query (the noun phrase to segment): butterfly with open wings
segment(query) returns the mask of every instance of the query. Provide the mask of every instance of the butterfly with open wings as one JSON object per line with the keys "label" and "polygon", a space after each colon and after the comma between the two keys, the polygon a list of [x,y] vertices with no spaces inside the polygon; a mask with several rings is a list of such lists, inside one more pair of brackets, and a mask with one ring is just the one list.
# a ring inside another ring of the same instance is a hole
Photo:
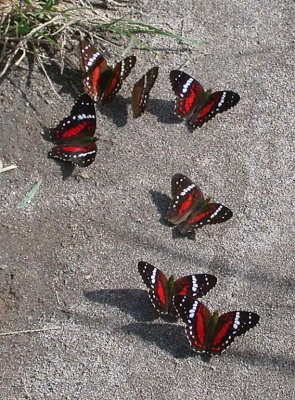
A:
{"label": "butterfly with open wings", "polygon": [[83,83],[85,92],[89,94],[95,101],[108,102],[113,99],[120,89],[124,81],[128,76],[135,65],[136,61],[136,56],[131,56],[127,57],[123,60],[116,64],[114,68],[110,67],[101,53],[86,40],[80,42],[80,47],[82,62],[82,69],[84,73]]}
{"label": "butterfly with open wings", "polygon": [[225,222],[233,216],[232,211],[224,205],[210,201],[210,199],[205,199],[204,196],[199,187],[184,175],[179,173],[172,176],[171,189],[173,200],[172,206],[169,211],[166,217],[168,221],[178,226],[180,233],[185,234],[202,227],[207,224],[213,224]]}
{"label": "butterfly with open wings", "polygon": [[175,315],[175,311],[172,302],[172,298],[175,294],[179,294],[193,297],[194,298],[199,298],[207,294],[217,283],[217,279],[215,276],[208,274],[197,274],[185,276],[174,280],[173,276],[167,278],[163,272],[149,263],[142,261],[138,262],[138,270],[145,284],[149,290],[149,295],[155,310],[162,314],[166,314]]}
{"label": "butterfly with open wings", "polygon": [[82,167],[87,167],[94,161],[97,150],[96,142],[97,138],[94,136],[96,128],[96,116],[94,104],[92,99],[88,94],[84,93],[79,96],[72,109],[70,115],[62,120],[56,127],[49,130],[48,137],[50,140],[57,144],[47,155],[51,158],[56,158],[63,161],[67,161],[71,162],[75,165]]}
{"label": "butterfly with open wings", "polygon": [[175,295],[173,299],[174,306],[179,317],[183,320],[186,325],[186,333],[191,346],[196,352],[205,356],[219,355],[234,341],[236,337],[246,333],[250,329],[254,327],[258,323],[260,318],[258,314],[254,312],[242,311],[232,311],[218,316],[218,312],[211,313],[205,305],[193,298],[185,296]]}
{"label": "butterfly with open wings", "polygon": [[200,127],[206,122],[213,118],[217,113],[221,113],[235,106],[239,102],[240,97],[237,93],[230,91],[224,91],[212,92],[211,90],[205,91],[201,84],[189,75],[182,71],[178,70],[174,70],[170,72],[170,80],[173,90],[176,95],[175,109],[174,110],[175,114],[184,119],[186,119],[193,128]]}

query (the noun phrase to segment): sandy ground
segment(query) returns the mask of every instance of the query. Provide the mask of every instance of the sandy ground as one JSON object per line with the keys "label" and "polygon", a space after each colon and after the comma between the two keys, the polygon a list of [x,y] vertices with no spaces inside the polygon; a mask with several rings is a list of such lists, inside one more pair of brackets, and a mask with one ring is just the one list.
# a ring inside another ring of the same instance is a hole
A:
{"label": "sandy ground", "polygon": [[[39,135],[44,126],[52,126],[70,110],[76,96],[67,79],[54,75],[56,88],[64,100],[55,97],[42,75],[34,73],[30,87],[26,86],[27,70],[18,70],[1,83],[1,143],[0,158],[6,165],[17,164],[17,170],[0,174],[1,192],[0,333],[45,328],[45,332],[0,336],[1,399],[186,399],[202,397],[208,399],[294,399],[294,221],[293,217],[294,195],[294,42],[291,34],[295,2],[287,1],[173,1],[142,1],[140,18],[169,27],[180,33],[183,19],[183,34],[201,41],[192,51],[172,41],[156,39],[151,43],[159,50],[155,55],[137,51],[138,64],[117,99],[111,105],[97,108],[99,140],[97,159],[87,170],[90,179],[81,178],[79,168],[67,179],[63,181],[59,165],[45,156],[52,146]],[[203,299],[206,305],[221,312],[238,309],[259,312],[261,324],[233,344],[222,356],[205,363],[190,350],[183,325],[157,320],[137,270],[137,262],[143,258],[168,274],[211,273],[218,277],[218,285]],[[234,217],[223,225],[206,227],[196,233],[195,240],[177,237],[171,228],[160,222],[165,205],[165,196],[170,196],[170,179],[175,172],[182,172],[197,182],[205,193],[234,210]],[[185,63],[183,69],[201,81],[206,88],[235,90],[241,95],[241,101],[234,109],[218,116],[200,129],[190,133],[184,123],[172,116],[173,96],[168,78],[170,70],[181,67]],[[134,82],[153,64],[160,65],[160,73],[145,115],[135,121],[132,117],[128,99]],[[39,193],[25,209],[16,208],[19,202],[37,182],[41,182]],[[119,59],[123,54],[112,53],[112,60]],[[173,51],[159,51],[169,45]]]}

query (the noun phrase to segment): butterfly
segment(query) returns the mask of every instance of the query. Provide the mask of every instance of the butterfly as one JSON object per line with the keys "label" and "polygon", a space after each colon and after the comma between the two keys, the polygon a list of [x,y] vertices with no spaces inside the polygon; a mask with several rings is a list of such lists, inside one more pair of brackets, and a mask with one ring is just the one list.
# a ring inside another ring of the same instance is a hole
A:
{"label": "butterfly", "polygon": [[177,95],[174,113],[182,118],[187,119],[190,124],[195,128],[200,127],[206,122],[213,118],[217,113],[221,113],[236,105],[239,101],[240,97],[237,93],[230,91],[224,91],[212,92],[211,90],[205,91],[201,84],[189,75],[184,72],[177,70],[170,71],[170,79],[173,91]]}
{"label": "butterfly", "polygon": [[234,341],[236,337],[246,333],[250,329],[254,327],[258,323],[260,318],[258,314],[254,312],[242,311],[232,311],[218,316],[218,312],[211,313],[207,307],[196,299],[185,296],[176,295],[173,299],[174,306],[179,316],[186,325],[186,333],[191,346],[196,352],[205,356],[219,355]]}
{"label": "butterfly", "polygon": [[210,202],[210,198],[204,200],[204,196],[199,187],[184,175],[179,173],[172,176],[171,189],[173,200],[172,206],[166,217],[168,221],[178,226],[178,230],[183,234],[191,232],[195,229],[200,228],[207,224],[212,224],[224,222],[230,219],[233,215],[231,210],[222,204]]}
{"label": "butterfly", "polygon": [[207,294],[217,283],[217,279],[215,276],[208,274],[198,274],[185,276],[174,280],[173,276],[167,278],[163,272],[149,263],[142,261],[138,262],[138,271],[149,290],[149,295],[155,309],[162,314],[166,314],[175,315],[175,311],[172,302],[172,297],[176,294],[191,296],[194,298],[199,298]]}
{"label": "butterfly", "polygon": [[132,101],[133,117],[136,118],[140,116],[145,110],[146,106],[149,96],[149,94],[157,78],[158,74],[158,67],[156,66],[147,71],[148,72],[141,77],[141,79],[134,84],[132,95]]}
{"label": "butterfly", "polygon": [[111,101],[120,89],[124,81],[128,76],[135,65],[136,61],[136,56],[130,56],[121,61],[113,68],[107,65],[107,62],[100,52],[96,49],[87,41],[83,40],[80,44],[80,48],[82,61],[82,68],[84,72],[84,76],[83,83],[85,92],[89,94],[95,101],[99,100],[103,102]]}
{"label": "butterfly", "polygon": [[84,92],[77,100],[74,105],[69,116],[65,118],[54,128],[50,130],[48,135],[50,140],[57,144],[48,154],[49,157],[71,162],[76,165],[82,167],[87,167],[93,162],[97,151],[96,141],[97,139],[94,135],[96,128],[96,117],[94,103],[91,97]]}

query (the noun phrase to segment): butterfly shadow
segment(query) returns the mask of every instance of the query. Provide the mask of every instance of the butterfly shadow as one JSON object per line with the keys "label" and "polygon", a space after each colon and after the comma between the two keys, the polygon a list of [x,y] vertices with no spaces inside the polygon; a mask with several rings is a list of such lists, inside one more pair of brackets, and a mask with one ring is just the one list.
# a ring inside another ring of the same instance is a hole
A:
{"label": "butterfly shadow", "polygon": [[160,215],[160,223],[163,225],[172,227],[173,226],[166,218],[168,211],[171,205],[171,201],[170,197],[165,194],[162,193],[154,190],[150,190],[149,193],[153,202],[155,205]]}
{"label": "butterfly shadow", "polygon": [[251,351],[243,352],[245,351],[239,351],[232,348],[230,357],[232,362],[237,362],[241,361],[246,363],[255,367],[262,366],[270,370],[280,371],[284,376],[288,374],[288,375],[295,376],[295,362],[294,358],[288,357],[285,355],[274,355],[263,353],[264,354],[259,353],[255,353]]}
{"label": "butterfly shadow", "polygon": [[161,349],[166,352],[171,354],[174,358],[183,359],[195,356],[196,354],[190,347],[186,338],[185,335],[183,326],[173,324],[161,323],[153,323],[149,324],[141,322],[142,323],[130,323],[121,327],[124,333],[136,335],[146,342],[154,344]]}
{"label": "butterfly shadow", "polygon": [[118,308],[124,312],[129,315],[137,321],[142,322],[153,321],[159,317],[159,316],[154,309],[151,303],[147,293],[145,290],[137,289],[101,289],[93,291],[84,292],[85,297],[90,301]]}
{"label": "butterfly shadow", "polygon": [[170,227],[173,227],[172,232],[172,238],[175,239],[185,238],[191,240],[195,240],[195,231],[188,233],[185,235],[181,234],[176,226],[167,220],[166,216],[171,206],[172,201],[169,196],[160,192],[154,190],[150,190],[149,192],[152,200],[156,207],[160,215],[160,217],[159,221],[162,225]]}
{"label": "butterfly shadow", "polygon": [[118,127],[122,127],[126,125],[128,116],[126,99],[122,96],[121,95],[117,95],[112,102],[108,103],[99,103],[98,108],[101,114],[105,115],[108,118],[112,120],[114,124]]}
{"label": "butterfly shadow", "polygon": [[149,112],[153,115],[157,117],[158,122],[166,124],[178,124],[182,122],[180,118],[176,116],[173,112],[174,108],[174,101],[159,99],[149,99],[149,101],[147,107],[147,111]]}

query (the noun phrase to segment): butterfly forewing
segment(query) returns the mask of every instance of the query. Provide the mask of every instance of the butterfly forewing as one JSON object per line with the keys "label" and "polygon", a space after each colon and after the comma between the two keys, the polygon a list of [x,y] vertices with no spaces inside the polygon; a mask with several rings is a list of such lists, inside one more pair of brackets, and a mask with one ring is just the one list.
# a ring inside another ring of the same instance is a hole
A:
{"label": "butterfly forewing", "polygon": [[201,109],[201,110],[194,114],[188,122],[194,127],[200,127],[206,122],[213,118],[217,113],[221,113],[229,109],[237,104],[241,97],[237,93],[230,91],[220,91],[211,94],[207,102]]}
{"label": "butterfly forewing", "polygon": [[74,105],[69,116],[63,119],[56,127],[51,129],[49,133],[49,136],[52,141],[56,143],[62,143],[76,138],[81,135],[84,136],[93,136],[95,132],[96,126],[96,115],[93,101],[89,95],[84,92],[77,100]]}
{"label": "butterfly forewing", "polygon": [[191,212],[196,208],[198,203],[204,199],[203,195],[199,187],[188,178],[182,174],[175,174],[172,179],[171,186],[171,190],[173,199],[173,203],[171,208],[168,213],[167,218],[171,223],[177,224],[183,221],[188,218]]}
{"label": "butterfly forewing", "polygon": [[104,73],[108,68],[106,61],[99,51],[94,47],[87,41],[83,40],[80,44],[81,57],[82,61],[82,69],[85,73],[83,81],[84,89],[95,101],[101,94],[100,87],[99,85],[101,80]]}
{"label": "butterfly forewing", "polygon": [[158,74],[158,67],[153,67],[145,74],[141,78],[141,79],[134,84],[132,95],[132,103],[133,117],[136,118],[140,116],[145,110],[146,106],[149,96],[149,94],[157,78]]}
{"label": "butterfly forewing", "polygon": [[124,81],[128,76],[135,65],[136,61],[136,56],[129,56],[117,64],[111,74],[107,85],[104,90],[101,96],[101,101],[107,102],[112,100],[114,96],[118,93]]}
{"label": "butterfly forewing", "polygon": [[184,296],[180,296],[176,295],[173,300],[173,303],[177,313],[186,325],[186,330],[187,336],[191,345],[195,351],[202,353],[204,352],[205,347],[207,339],[207,329],[211,316],[210,311],[200,302],[191,297]]}
{"label": "butterfly forewing", "polygon": [[138,264],[138,270],[144,282],[149,290],[149,295],[152,302],[156,310],[161,313],[167,313],[169,306],[169,301],[167,291],[167,278],[160,270],[148,263],[141,260]]}
{"label": "butterfly forewing", "polygon": [[254,327],[259,321],[259,315],[253,312],[241,311],[233,311],[224,314],[220,316],[217,323],[215,335],[210,345],[210,354],[218,355],[230,345],[234,341],[236,337],[246,333],[250,329]]}
{"label": "butterfly forewing", "polygon": [[204,90],[200,83],[198,82],[189,75],[181,71],[177,70],[173,70],[170,74],[170,79],[173,91],[177,96],[174,110],[175,114],[183,118],[190,118],[194,111],[196,103],[200,97],[202,97]]}
{"label": "butterfly forewing", "polygon": [[217,278],[215,276],[208,274],[193,274],[195,275],[190,275],[182,277],[176,280],[174,284],[175,288],[175,293],[182,296],[189,296],[193,297],[200,298],[205,295],[215,286],[217,282]]}

